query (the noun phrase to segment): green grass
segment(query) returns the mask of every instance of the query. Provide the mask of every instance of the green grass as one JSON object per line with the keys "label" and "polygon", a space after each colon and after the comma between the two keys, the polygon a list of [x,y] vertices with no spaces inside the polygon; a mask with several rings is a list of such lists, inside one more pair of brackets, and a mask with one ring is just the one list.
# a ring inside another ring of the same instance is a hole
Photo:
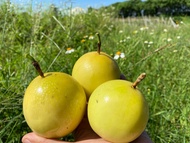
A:
{"label": "green grass", "polygon": [[[75,15],[66,15],[66,11],[67,7],[63,7],[62,13],[57,12],[52,8],[41,11],[33,12],[30,7],[23,13],[19,7],[13,6],[11,7],[9,3],[2,3],[0,6],[0,96],[0,143],[15,143],[20,142],[22,136],[30,130],[25,121],[22,112],[22,102],[25,89],[34,77],[38,75],[31,63],[24,55],[31,54],[40,64],[44,72],[51,71],[59,71],[71,74],[72,68],[76,60],[85,53],[96,49],[98,39],[95,32],[100,32],[102,43],[102,51],[106,52],[113,57],[117,51],[125,52],[125,58],[121,58],[117,60],[122,72],[126,75],[127,80],[134,81],[140,73],[146,72],[147,76],[139,86],[140,89],[145,96],[149,104],[150,110],[150,118],[146,129],[152,139],[156,143],[171,143],[175,142],[186,143],[190,141],[190,81],[190,46],[189,42],[190,38],[189,25],[190,27],[190,21],[189,17],[181,17],[182,21],[177,28],[174,28],[168,18],[155,17],[119,19],[112,17],[114,10],[105,11],[107,10],[96,11]],[[70,54],[65,54],[66,50],[70,47],[76,50]],[[90,40],[89,36],[94,36]]]}

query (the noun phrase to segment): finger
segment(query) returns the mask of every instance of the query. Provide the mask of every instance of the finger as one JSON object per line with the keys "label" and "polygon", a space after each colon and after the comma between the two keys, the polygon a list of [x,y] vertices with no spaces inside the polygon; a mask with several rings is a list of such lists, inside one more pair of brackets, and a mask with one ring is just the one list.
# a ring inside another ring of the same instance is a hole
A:
{"label": "finger", "polygon": [[76,143],[111,143],[109,142],[108,142],[98,136],[92,129],[88,121],[88,118],[83,118],[83,119],[80,124],[77,128],[74,133],[76,141]]}
{"label": "finger", "polygon": [[109,142],[101,138],[97,138],[99,139],[88,139],[75,142],[77,143],[112,143],[110,142]]}
{"label": "finger", "polygon": [[70,142],[66,142],[52,139],[48,139],[38,136],[34,133],[29,133],[25,135],[25,137],[24,135],[22,139],[22,143],[68,143]]}
{"label": "finger", "polygon": [[75,138],[77,141],[91,139],[95,139],[100,138],[92,129],[89,124],[88,119],[89,118],[83,118],[83,119],[77,128],[74,133],[75,137]]}

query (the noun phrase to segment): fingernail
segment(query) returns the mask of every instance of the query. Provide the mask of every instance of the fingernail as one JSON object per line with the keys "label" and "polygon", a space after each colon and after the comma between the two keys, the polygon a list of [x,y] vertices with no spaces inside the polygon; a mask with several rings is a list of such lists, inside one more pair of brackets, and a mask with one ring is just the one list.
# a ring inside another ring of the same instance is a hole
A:
{"label": "fingernail", "polygon": [[27,139],[26,139],[22,141],[24,142],[22,143],[32,143]]}

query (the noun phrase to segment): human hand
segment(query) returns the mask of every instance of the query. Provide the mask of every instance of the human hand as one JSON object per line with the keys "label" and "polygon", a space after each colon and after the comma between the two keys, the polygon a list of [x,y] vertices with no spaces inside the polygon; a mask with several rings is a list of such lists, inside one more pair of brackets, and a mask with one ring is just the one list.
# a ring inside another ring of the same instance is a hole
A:
{"label": "human hand", "polygon": [[[110,142],[106,141],[98,136],[91,128],[90,126],[87,118],[84,118],[81,122],[77,129],[75,130],[74,134],[76,142],[77,143],[108,143]],[[39,136],[32,132],[27,134],[22,138],[22,142],[25,143],[68,143],[70,142],[63,141],[52,139],[47,139]],[[152,143],[152,142],[147,133],[145,132],[143,132],[137,139],[130,143]]]}

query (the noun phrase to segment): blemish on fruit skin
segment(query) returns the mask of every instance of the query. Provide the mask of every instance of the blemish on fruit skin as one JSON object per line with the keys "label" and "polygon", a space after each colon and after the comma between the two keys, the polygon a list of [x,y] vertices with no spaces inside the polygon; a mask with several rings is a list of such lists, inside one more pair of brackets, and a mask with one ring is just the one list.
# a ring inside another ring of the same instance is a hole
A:
{"label": "blemish on fruit skin", "polygon": [[98,103],[98,100],[96,100],[96,103]]}

